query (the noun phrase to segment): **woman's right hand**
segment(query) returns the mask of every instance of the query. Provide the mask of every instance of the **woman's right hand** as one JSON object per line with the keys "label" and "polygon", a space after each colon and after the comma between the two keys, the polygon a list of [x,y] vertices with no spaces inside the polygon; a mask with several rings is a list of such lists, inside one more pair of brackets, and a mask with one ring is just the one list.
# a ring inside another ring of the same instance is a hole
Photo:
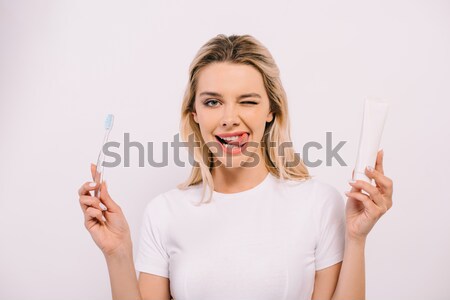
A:
{"label": "woman's right hand", "polygon": [[[87,182],[81,186],[78,192],[80,205],[85,217],[85,226],[91,235],[94,241],[106,257],[110,257],[115,255],[132,254],[132,245],[129,227],[121,208],[113,200],[110,196],[105,181],[99,186],[98,182],[93,186],[89,185],[96,182]],[[100,193],[99,198],[92,196],[90,192],[100,188]],[[96,165],[91,164],[91,171],[92,177],[95,181]],[[100,206],[100,202],[107,208],[104,211]]]}

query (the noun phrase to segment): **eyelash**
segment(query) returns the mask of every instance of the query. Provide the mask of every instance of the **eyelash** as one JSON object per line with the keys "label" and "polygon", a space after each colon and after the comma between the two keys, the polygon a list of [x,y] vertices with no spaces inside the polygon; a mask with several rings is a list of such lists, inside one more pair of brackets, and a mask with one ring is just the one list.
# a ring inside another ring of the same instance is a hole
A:
{"label": "eyelash", "polygon": [[[210,107],[215,107],[213,106],[208,105],[209,103],[214,102],[219,102],[218,100],[214,99],[207,99],[204,103],[205,106]],[[255,105],[259,103],[252,101],[242,101],[244,102],[239,102],[245,104],[250,104]]]}

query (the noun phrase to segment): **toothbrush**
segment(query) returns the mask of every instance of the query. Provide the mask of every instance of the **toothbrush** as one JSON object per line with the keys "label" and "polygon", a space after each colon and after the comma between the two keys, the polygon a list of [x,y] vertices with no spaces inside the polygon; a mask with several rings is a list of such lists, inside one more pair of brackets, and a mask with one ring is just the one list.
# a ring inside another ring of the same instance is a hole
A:
{"label": "toothbrush", "polygon": [[[96,183],[100,185],[103,181],[104,177],[104,170],[103,163],[105,159],[105,156],[103,152],[103,146],[108,142],[109,134],[112,128],[114,119],[114,115],[110,114],[108,114],[106,118],[104,123],[105,133],[103,143],[97,160],[95,177],[94,179]],[[100,186],[99,188],[95,190],[94,196],[99,199],[100,190]]]}

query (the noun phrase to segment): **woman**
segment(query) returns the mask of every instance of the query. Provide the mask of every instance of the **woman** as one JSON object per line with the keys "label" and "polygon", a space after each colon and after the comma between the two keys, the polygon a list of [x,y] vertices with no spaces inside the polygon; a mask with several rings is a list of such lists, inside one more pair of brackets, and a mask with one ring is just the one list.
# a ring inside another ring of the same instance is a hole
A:
{"label": "woman", "polygon": [[[365,299],[364,247],[367,235],[376,222],[392,205],[393,181],[383,174],[382,151],[378,153],[375,170],[367,169],[365,174],[376,181],[376,186],[362,181],[352,182],[345,210],[340,194],[331,186],[312,178],[290,145],[289,122],[286,96],[280,81],[278,68],[268,50],[258,41],[249,35],[239,36],[219,35],[209,41],[200,49],[190,67],[190,78],[183,101],[180,131],[184,140],[188,141],[196,163],[188,180],[177,188],[157,196],[148,203],[142,224],[139,249],[134,263],[129,227],[120,208],[109,194],[106,184],[86,183],[79,189],[80,203],[85,216],[85,226],[105,256],[110,276],[113,299],[238,299]],[[91,196],[89,192],[101,188],[100,200]],[[100,206],[100,201],[107,207],[104,212]],[[90,168],[94,178],[95,168],[93,164]],[[140,271],[138,280],[135,271]]]}

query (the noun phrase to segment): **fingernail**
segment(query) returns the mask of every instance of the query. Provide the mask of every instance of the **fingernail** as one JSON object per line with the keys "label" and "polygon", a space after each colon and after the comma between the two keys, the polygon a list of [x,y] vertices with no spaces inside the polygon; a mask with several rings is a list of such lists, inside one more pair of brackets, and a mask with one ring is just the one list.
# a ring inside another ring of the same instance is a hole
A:
{"label": "fingernail", "polygon": [[91,187],[95,187],[96,186],[96,182],[92,182],[88,185]]}
{"label": "fingernail", "polygon": [[100,202],[99,206],[101,207],[103,211],[107,210],[107,208],[104,204]]}
{"label": "fingernail", "polygon": [[367,165],[367,169],[369,172],[373,172],[374,169],[372,168],[374,167],[368,166]]}
{"label": "fingernail", "polygon": [[105,223],[106,222],[106,218],[102,215],[102,219]]}
{"label": "fingernail", "polygon": [[349,192],[347,190],[345,193],[346,196],[349,196]]}
{"label": "fingernail", "polygon": [[349,180],[348,181],[349,184],[353,184],[357,182],[356,181],[351,179]]}

